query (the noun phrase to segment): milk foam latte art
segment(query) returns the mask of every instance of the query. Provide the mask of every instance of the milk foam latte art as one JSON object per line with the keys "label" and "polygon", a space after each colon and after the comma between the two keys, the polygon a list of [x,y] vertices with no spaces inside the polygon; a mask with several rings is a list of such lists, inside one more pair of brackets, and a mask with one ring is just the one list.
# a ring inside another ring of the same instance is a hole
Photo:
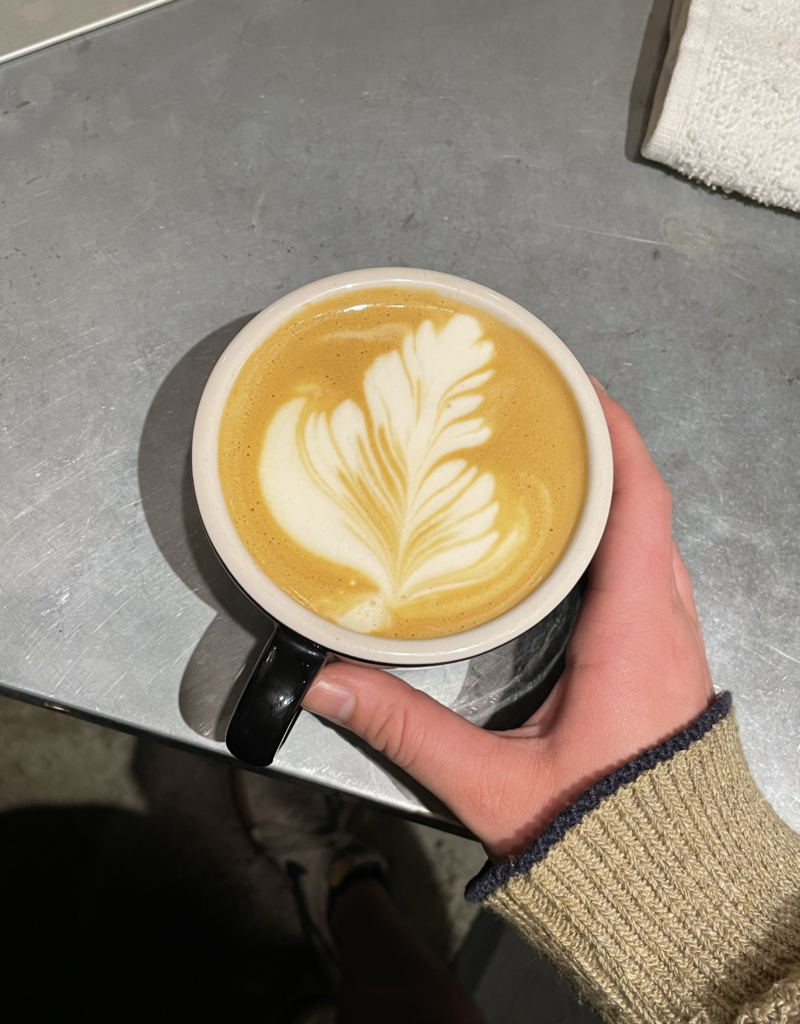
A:
{"label": "milk foam latte art", "polygon": [[450,635],[491,619],[527,596],[545,577],[567,544],[581,512],[586,483],[586,448],[581,419],[568,386],[548,356],[524,335],[486,313],[425,290],[370,289],[307,310],[266,339],[244,366],[229,397],[220,429],[219,473],[230,515],[249,552],[270,578],[300,603],[332,621],[362,633],[409,638]]}
{"label": "milk foam latte art", "polygon": [[[362,405],[348,398],[330,413],[309,409],[309,399],[298,396],[279,409],[268,428],[259,466],[260,483],[268,506],[279,525],[303,548],[357,571],[373,583],[377,591],[337,617],[338,623],[361,632],[381,633],[391,627],[395,612],[405,603],[460,588],[486,586],[525,543],[541,544],[543,537],[531,538],[530,517],[521,504],[509,529],[499,531],[495,479],[490,471],[481,471],[461,454],[484,444],[493,432],[482,417],[473,415],[484,400],[479,389],[493,374],[494,346],[474,317],[455,314],[438,334],[429,320],[407,335],[400,349],[377,357],[364,376]],[[540,487],[541,528],[549,529],[552,516],[549,492]]]}

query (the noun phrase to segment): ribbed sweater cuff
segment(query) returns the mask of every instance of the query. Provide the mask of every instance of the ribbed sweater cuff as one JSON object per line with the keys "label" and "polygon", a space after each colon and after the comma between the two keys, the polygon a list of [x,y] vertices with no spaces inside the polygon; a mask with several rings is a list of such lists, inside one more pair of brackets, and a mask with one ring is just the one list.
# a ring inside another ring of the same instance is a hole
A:
{"label": "ribbed sweater cuff", "polygon": [[[471,893],[515,925],[531,943],[552,960],[607,1021],[644,1024],[700,1020],[708,1024],[729,1024],[746,1003],[756,1000],[800,963],[800,838],[779,820],[755,787],[743,755],[728,697],[724,695],[691,727],[603,780],[570,808],[521,858],[482,874],[470,884]],[[794,1015],[767,1019],[794,1020]]]}
{"label": "ribbed sweater cuff", "polygon": [[518,875],[527,874],[534,865],[545,858],[552,847],[562,840],[570,829],[574,828],[593,810],[622,787],[635,781],[640,775],[672,757],[706,735],[710,729],[729,714],[732,703],[730,694],[724,691],[707,710],[686,728],[655,747],[648,749],[629,762],[599,780],[558,816],[550,826],[520,855],[494,866],[489,863],[466,887],[465,898],[470,902],[482,902],[501,885]]}

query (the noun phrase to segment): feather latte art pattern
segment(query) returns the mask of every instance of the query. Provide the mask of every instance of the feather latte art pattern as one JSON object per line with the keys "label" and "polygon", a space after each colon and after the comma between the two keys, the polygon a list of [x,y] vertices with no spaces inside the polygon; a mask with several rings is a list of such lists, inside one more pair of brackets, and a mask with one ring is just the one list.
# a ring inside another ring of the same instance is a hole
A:
{"label": "feather latte art pattern", "polygon": [[545,485],[538,484],[536,537],[521,502],[511,518],[501,513],[494,473],[479,469],[469,457],[490,439],[492,429],[477,412],[483,401],[481,389],[493,375],[494,346],[474,317],[458,313],[438,333],[429,320],[407,336],[399,349],[377,357],[363,377],[364,407],[348,398],[330,412],[319,410],[312,399],[301,395],[283,404],[268,425],[259,465],[260,487],[273,517],[293,541],[311,553],[353,570],[374,584],[375,594],[358,602],[337,619],[341,624],[363,632],[378,632],[390,626],[394,608],[463,587],[478,587],[497,576],[521,546],[542,545],[553,512]]}

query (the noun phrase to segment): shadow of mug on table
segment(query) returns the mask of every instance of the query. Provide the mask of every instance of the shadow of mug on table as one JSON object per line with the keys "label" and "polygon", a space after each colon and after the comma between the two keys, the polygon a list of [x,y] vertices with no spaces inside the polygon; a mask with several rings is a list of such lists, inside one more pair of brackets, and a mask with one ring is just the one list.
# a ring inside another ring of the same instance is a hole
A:
{"label": "shadow of mug on table", "polygon": [[168,563],[186,585],[217,613],[193,652],[185,669],[180,690],[180,711],[187,724],[198,734],[221,742],[240,693],[274,627],[273,621],[242,593],[228,576],[207,538],[195,501],[191,468],[191,443],[195,414],[209,374],[222,353],[252,315],[241,318],[213,332],[182,357],[163,381],[148,411],[140,442],[138,472],[142,504],[151,533]]}

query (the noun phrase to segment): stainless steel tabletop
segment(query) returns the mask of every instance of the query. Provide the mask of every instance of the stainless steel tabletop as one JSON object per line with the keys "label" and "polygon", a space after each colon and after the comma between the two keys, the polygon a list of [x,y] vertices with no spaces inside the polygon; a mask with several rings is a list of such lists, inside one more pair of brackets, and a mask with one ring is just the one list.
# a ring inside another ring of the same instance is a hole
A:
{"label": "stainless steel tabletop", "polygon": [[[246,318],[292,288],[343,269],[385,265],[428,267],[472,278],[510,295],[550,325],[631,411],[675,495],[675,533],[692,573],[716,686],[733,690],[749,762],[762,789],[788,823],[800,828],[798,683],[800,679],[800,440],[800,220],[695,186],[663,169],[625,159],[629,100],[652,0],[399,0],[391,4],[355,0],[178,0],[155,11],[9,63],[0,69],[0,298],[3,487],[0,577],[0,686],[26,700],[53,702],[110,724],[224,756],[220,735],[237,677],[269,624],[247,608],[212,561],[192,503],[188,467],[190,429],[199,394],[216,357]],[[334,786],[420,816],[439,814],[436,803],[353,741],[304,713],[278,759],[279,771]],[[442,699],[456,700],[467,669],[456,665],[412,677]]]}
{"label": "stainless steel tabletop", "polygon": [[80,0],[0,0],[0,63],[52,44],[90,31],[156,7],[171,0]]}

